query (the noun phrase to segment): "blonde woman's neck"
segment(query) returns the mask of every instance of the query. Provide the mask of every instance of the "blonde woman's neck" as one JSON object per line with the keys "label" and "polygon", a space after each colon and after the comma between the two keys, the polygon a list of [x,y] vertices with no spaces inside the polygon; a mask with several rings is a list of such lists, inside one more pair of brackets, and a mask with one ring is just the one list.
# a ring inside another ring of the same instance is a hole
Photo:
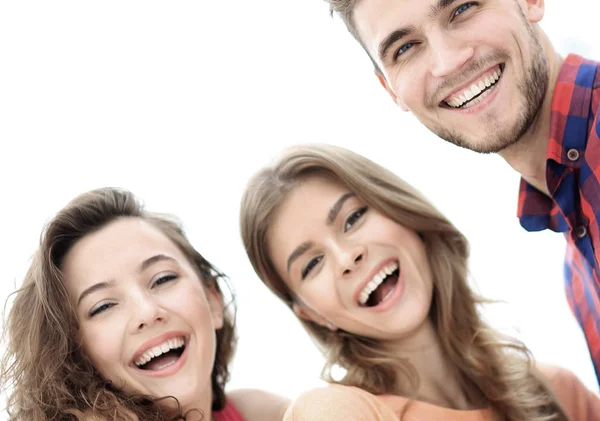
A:
{"label": "blonde woman's neck", "polygon": [[438,337],[431,323],[427,322],[409,338],[390,345],[392,351],[413,366],[419,378],[419,391],[407,390],[406,382],[402,382],[401,373],[397,389],[398,395],[413,397],[418,400],[442,407],[460,410],[467,410],[485,408],[487,404],[478,388],[473,385],[465,385],[461,374],[457,367],[452,363],[443,351]]}

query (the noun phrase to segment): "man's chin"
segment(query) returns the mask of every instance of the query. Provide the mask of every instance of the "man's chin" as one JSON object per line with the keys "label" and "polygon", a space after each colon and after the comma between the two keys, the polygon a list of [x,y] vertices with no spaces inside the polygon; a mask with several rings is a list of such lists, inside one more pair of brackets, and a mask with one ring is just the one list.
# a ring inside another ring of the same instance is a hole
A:
{"label": "man's chin", "polygon": [[468,136],[456,132],[444,131],[439,131],[437,135],[444,140],[456,146],[481,154],[486,154],[499,153],[519,142],[519,137],[511,133],[499,134],[500,133],[491,134],[487,134],[479,136],[473,135]]}

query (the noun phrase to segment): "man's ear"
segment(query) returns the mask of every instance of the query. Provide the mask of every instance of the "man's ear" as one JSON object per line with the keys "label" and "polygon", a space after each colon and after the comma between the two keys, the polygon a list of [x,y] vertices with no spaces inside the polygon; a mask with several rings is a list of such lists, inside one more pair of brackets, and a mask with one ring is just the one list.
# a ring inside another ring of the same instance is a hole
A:
{"label": "man's ear", "polygon": [[524,12],[529,22],[534,23],[539,23],[542,19],[544,15],[545,11],[545,0],[524,0],[526,9],[525,8]]}
{"label": "man's ear", "polygon": [[293,302],[292,308],[295,314],[301,319],[313,322],[334,331],[338,329],[333,324],[329,322],[323,317],[319,315],[316,311],[301,303]]}
{"label": "man's ear", "polygon": [[214,284],[213,284],[205,288],[205,291],[214,326],[216,330],[223,328],[223,314],[224,310],[223,306],[222,295]]}
{"label": "man's ear", "polygon": [[375,70],[376,77],[378,78],[379,82],[381,85],[386,91],[390,96],[396,105],[397,105],[404,111],[408,111],[408,108],[406,106],[398,97],[389,86],[389,85],[384,75],[379,70]]}

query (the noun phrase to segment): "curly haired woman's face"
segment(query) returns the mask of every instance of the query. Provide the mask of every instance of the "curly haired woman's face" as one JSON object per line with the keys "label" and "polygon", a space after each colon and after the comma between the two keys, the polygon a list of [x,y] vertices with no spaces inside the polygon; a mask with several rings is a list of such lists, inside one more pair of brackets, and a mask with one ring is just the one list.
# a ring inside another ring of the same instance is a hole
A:
{"label": "curly haired woman's face", "polygon": [[428,321],[428,314],[431,304],[433,286],[430,268],[423,243],[415,232],[400,225],[369,206],[342,185],[322,176],[314,176],[306,179],[290,193],[282,205],[268,233],[269,254],[278,273],[301,301],[294,307],[299,316],[326,326],[330,323],[337,327],[352,333],[382,340],[402,340],[417,333]]}
{"label": "curly haired woman's face", "polygon": [[161,231],[141,219],[125,218],[113,222],[78,241],[66,256],[62,268],[66,285],[79,320],[79,339],[85,352],[104,379],[111,381],[114,386],[131,394],[146,394],[156,397],[175,396],[183,407],[196,406],[207,402],[210,408],[211,376],[216,347],[215,330],[222,326],[222,305],[216,290],[204,287],[194,269],[180,250]]}

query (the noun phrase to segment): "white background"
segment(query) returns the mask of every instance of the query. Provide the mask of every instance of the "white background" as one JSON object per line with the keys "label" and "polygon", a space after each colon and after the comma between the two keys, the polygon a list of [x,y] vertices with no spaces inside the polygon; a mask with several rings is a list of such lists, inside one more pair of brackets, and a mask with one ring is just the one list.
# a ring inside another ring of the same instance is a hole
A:
{"label": "white background", "polygon": [[[238,294],[240,340],[230,387],[260,387],[293,397],[301,391],[320,384],[321,356],[289,311],[261,285],[247,261],[238,232],[239,200],[248,177],[286,146],[302,142],[329,142],[350,148],[397,172],[424,192],[470,239],[472,246],[471,268],[474,281],[484,295],[507,302],[489,307],[485,313],[493,325],[513,333],[526,342],[538,359],[572,369],[591,388],[598,389],[583,337],[566,304],[562,277],[563,237],[552,233],[525,233],[516,220],[518,177],[498,156],[481,156],[446,144],[419,126],[413,117],[398,110],[373,78],[370,62],[337,19],[331,19],[323,1],[241,0],[191,2],[121,1],[85,2],[81,1],[31,2],[22,0],[0,2],[0,232],[1,302],[20,284],[45,222],[74,196],[89,189],[107,185],[127,187],[144,200],[150,210],[170,212],[182,218],[195,247],[230,276]],[[543,25],[560,52],[576,51],[600,59],[596,32],[599,7],[595,0],[549,1]]]}

